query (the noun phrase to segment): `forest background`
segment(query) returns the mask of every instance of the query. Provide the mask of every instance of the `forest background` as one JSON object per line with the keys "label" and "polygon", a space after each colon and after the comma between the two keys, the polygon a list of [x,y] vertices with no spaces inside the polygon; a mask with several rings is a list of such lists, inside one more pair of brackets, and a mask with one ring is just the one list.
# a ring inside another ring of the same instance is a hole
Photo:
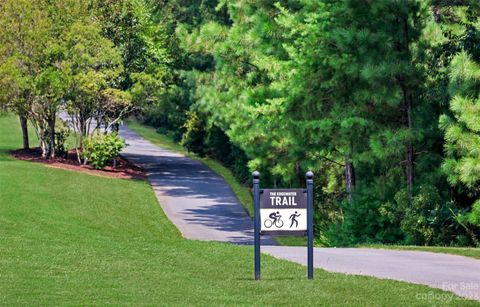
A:
{"label": "forest background", "polygon": [[329,0],[255,1],[117,0],[95,1],[0,0],[0,106],[18,115],[24,132],[24,147],[29,147],[28,121],[36,130],[44,157],[53,157],[63,151],[64,129],[58,117],[60,110],[66,111],[75,121],[81,150],[90,119],[114,131],[123,118],[133,116],[178,141],[191,152],[217,159],[231,170],[239,182],[249,185],[251,170],[261,171],[263,187],[297,187],[303,185],[305,170],[312,170],[316,176],[315,225],[319,244],[331,246],[373,243],[459,246],[478,246],[480,231],[480,65],[479,1],[470,0]]}

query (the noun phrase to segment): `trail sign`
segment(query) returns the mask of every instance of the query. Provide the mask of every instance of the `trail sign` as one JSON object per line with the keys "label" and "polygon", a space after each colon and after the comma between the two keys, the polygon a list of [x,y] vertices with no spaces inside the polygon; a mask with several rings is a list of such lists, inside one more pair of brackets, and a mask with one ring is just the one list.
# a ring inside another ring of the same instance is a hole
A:
{"label": "trail sign", "polygon": [[313,228],[313,172],[306,172],[306,189],[260,189],[260,173],[256,171],[252,173],[253,181],[254,215],[254,264],[255,280],[260,280],[260,273],[261,265],[260,256],[260,238],[261,232],[273,232],[287,234],[296,234],[307,235],[307,279],[313,279],[313,239],[314,235]]}
{"label": "trail sign", "polygon": [[305,189],[264,189],[260,196],[260,209],[261,231],[264,232],[277,232],[287,234],[291,231],[307,231],[307,194]]}

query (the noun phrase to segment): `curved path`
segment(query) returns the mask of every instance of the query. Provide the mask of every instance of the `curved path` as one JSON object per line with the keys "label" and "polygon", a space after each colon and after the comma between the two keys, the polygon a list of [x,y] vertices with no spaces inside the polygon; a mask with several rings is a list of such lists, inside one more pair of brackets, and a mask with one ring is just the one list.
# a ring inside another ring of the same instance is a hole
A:
{"label": "curved path", "polygon": [[[222,241],[238,244],[252,244],[253,232],[253,223],[225,181],[200,162],[171,151],[163,149],[147,141],[126,127],[121,127],[121,136],[125,138],[128,145],[122,154],[131,161],[143,167],[165,213],[187,239]],[[459,256],[426,252],[344,248],[315,248],[314,266],[328,271],[371,276],[421,284],[454,292],[459,295],[480,301],[480,260]],[[303,264],[306,264],[306,247],[296,247],[277,246],[272,238],[262,237],[262,251],[275,257]]]}
{"label": "curved path", "polygon": [[[124,157],[145,169],[149,180],[162,207],[167,216],[187,239],[222,241],[239,244],[253,244],[253,223],[244,208],[238,201],[232,190],[224,180],[202,163],[179,154],[154,145],[126,127],[122,126],[119,132],[128,145],[122,153]],[[263,238],[262,244],[272,245],[276,242],[270,238]]]}

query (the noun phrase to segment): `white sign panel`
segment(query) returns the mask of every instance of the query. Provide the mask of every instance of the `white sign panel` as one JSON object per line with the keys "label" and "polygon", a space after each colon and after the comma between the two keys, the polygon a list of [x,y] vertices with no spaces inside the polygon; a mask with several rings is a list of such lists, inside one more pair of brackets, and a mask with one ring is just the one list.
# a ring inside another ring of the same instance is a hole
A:
{"label": "white sign panel", "polygon": [[307,230],[307,209],[285,209],[260,209],[261,225],[261,231],[303,231]]}

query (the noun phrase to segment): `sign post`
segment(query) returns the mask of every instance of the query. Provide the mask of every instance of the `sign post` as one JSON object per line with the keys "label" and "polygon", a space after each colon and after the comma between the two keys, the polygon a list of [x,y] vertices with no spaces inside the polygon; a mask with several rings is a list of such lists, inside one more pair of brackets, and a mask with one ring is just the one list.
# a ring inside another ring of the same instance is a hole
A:
{"label": "sign post", "polygon": [[260,280],[260,213],[259,215],[260,207],[260,172],[256,171],[252,173],[253,179],[253,184],[254,206],[254,256],[255,262],[254,260],[255,274],[255,280]]}
{"label": "sign post", "polygon": [[313,279],[313,271],[314,273],[313,266],[313,172],[310,171],[306,173],[307,198],[308,205],[307,212],[307,275],[308,279]]}
{"label": "sign post", "polygon": [[307,172],[306,177],[306,189],[260,189],[260,173],[256,171],[252,173],[253,180],[254,214],[254,242],[255,272],[255,280],[260,280],[260,233],[269,233],[279,235],[299,235],[303,236],[307,235],[307,275],[308,279],[313,279],[313,178],[313,172]]}

